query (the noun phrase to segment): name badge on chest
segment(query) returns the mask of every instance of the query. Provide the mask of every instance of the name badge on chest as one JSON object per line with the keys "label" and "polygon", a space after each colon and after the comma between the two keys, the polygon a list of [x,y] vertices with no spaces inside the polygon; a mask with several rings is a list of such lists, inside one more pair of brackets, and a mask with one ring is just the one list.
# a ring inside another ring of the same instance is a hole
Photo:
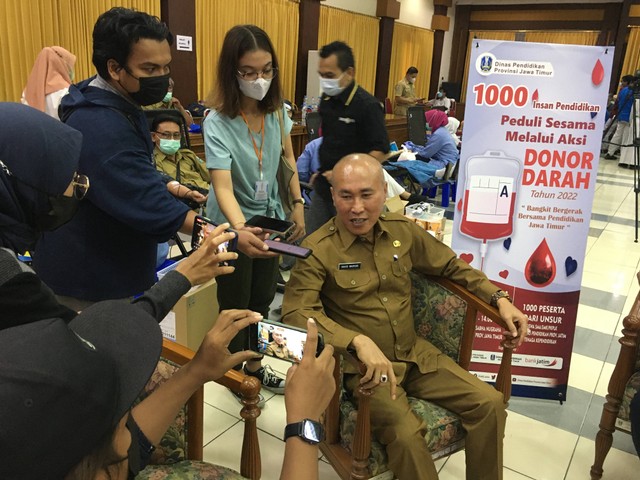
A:
{"label": "name badge on chest", "polygon": [[353,270],[360,269],[361,267],[361,262],[351,262],[349,263],[339,263],[338,265],[338,269],[341,270]]}
{"label": "name badge on chest", "polygon": [[257,180],[255,186],[254,199],[258,201],[264,201],[268,199],[268,181],[262,180]]}

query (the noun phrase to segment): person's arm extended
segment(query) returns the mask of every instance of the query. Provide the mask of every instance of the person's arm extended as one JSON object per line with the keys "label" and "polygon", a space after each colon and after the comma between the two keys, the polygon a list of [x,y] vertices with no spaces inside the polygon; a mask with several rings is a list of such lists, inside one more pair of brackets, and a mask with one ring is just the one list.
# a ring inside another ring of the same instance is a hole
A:
{"label": "person's arm extended", "polygon": [[320,331],[324,337],[325,344],[331,344],[339,351],[346,351],[353,339],[359,332],[353,331],[341,326],[326,315],[320,297],[320,293],[325,280],[325,270],[320,260],[313,253],[308,259],[298,259],[286,287],[282,307],[282,322],[304,328],[308,318],[314,318]]}
{"label": "person's arm extended", "polygon": [[235,270],[233,266],[225,266],[221,263],[237,259],[237,252],[227,252],[217,253],[218,246],[224,242],[232,239],[236,233],[225,232],[229,225],[225,223],[218,226],[207,235],[199,248],[178,264],[174,271],[171,271],[141,296],[131,302],[143,309],[159,322],[163,320],[176,303],[191,287],[208,281],[217,276],[231,273]]}
{"label": "person's arm extended", "polygon": [[217,201],[223,214],[227,219],[233,229],[238,231],[238,247],[242,252],[251,257],[269,257],[277,255],[272,252],[268,252],[268,248],[261,239],[255,235],[261,233],[261,229],[253,229],[245,227],[245,217],[236,199],[234,194],[231,174],[230,170],[224,170],[210,169],[211,179],[212,184]]}
{"label": "person's arm extended", "polygon": [[[315,321],[308,319],[306,326],[308,332],[305,351],[301,363],[293,366],[287,372],[285,395],[285,402],[287,414],[287,424],[299,422],[308,419],[319,422],[321,414],[326,410],[335,390],[335,383],[333,377],[333,372],[335,361],[333,357],[333,349],[332,345],[326,345],[319,357],[315,357],[318,335]],[[319,479],[318,466],[318,445],[313,445],[296,436],[287,438],[285,445],[285,452],[280,480],[315,480]]]}
{"label": "person's arm extended", "polygon": [[382,163],[388,159],[388,155],[385,153],[381,151],[377,150],[373,150],[367,153],[377,159],[380,163]]}
{"label": "person's arm extended", "polygon": [[143,401],[132,409],[132,414],[136,422],[148,440],[154,444],[158,443],[177,414],[180,409],[193,393],[205,383],[222,377],[224,373],[233,367],[256,356],[255,352],[243,351],[232,354],[226,349],[229,343],[239,331],[258,321],[262,316],[258,313],[247,310],[227,310],[221,312],[214,326],[207,334],[194,358],[177,371],[170,379],[165,382]]}

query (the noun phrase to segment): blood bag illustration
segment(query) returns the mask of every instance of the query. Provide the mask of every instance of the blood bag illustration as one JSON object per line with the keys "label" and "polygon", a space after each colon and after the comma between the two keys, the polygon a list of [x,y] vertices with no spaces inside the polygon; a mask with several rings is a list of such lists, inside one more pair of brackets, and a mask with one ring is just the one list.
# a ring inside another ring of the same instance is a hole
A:
{"label": "blood bag illustration", "polygon": [[470,157],[466,164],[465,173],[465,186],[463,206],[463,215],[460,224],[460,232],[469,237],[483,241],[480,249],[481,259],[481,270],[487,248],[487,241],[509,237],[513,231],[513,220],[516,197],[516,188],[519,183],[521,171],[521,165],[518,159],[506,156],[502,151],[488,151],[483,155]]}

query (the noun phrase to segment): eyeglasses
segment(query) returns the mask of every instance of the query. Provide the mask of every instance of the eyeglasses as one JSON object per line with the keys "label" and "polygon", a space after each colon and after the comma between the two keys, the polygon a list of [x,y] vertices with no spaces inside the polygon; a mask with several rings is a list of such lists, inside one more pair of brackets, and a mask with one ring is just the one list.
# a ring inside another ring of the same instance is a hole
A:
{"label": "eyeglasses", "polygon": [[245,72],[237,71],[238,76],[248,81],[255,81],[260,75],[264,79],[268,80],[272,79],[277,76],[278,70],[276,67],[271,67],[258,72],[253,71],[249,72]]}
{"label": "eyeglasses", "polygon": [[73,194],[76,199],[80,200],[85,197],[87,193],[90,186],[89,178],[85,175],[76,173],[71,183],[73,187]]}
{"label": "eyeglasses", "polygon": [[168,139],[179,140],[181,139],[181,132],[159,132],[157,131],[153,133],[156,133],[160,138],[164,139]]}

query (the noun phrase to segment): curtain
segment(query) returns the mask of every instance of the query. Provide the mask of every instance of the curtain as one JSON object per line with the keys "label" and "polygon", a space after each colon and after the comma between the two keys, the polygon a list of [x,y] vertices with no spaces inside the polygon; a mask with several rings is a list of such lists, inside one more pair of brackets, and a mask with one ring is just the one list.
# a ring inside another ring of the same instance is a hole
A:
{"label": "curtain", "polygon": [[75,69],[75,81],[79,81],[95,74],[95,70],[91,62],[92,46],[92,33],[95,22],[100,14],[115,6],[122,6],[142,11],[160,17],[160,0],[36,0],[19,2],[12,0],[0,0],[0,65],[4,81],[0,83],[0,101],[19,101],[36,56],[44,47],[58,45],[72,52],[77,58]]}
{"label": "curtain", "polygon": [[411,66],[415,66],[419,72],[415,88],[417,97],[426,98],[429,93],[431,68],[432,64],[434,35],[433,31],[396,22],[394,26],[391,59],[389,85],[387,96],[393,101],[395,84],[405,76],[407,69]]}
{"label": "curtain", "polygon": [[235,25],[246,24],[254,24],[267,32],[274,46],[280,64],[279,75],[283,90],[284,97],[293,101],[294,97],[297,60],[299,5],[297,1],[287,0],[196,0],[196,45],[198,88],[199,99],[210,98],[216,79],[217,61],[226,32]]}
{"label": "curtain", "polygon": [[599,31],[542,31],[538,32],[528,31],[525,34],[525,41],[528,42],[547,43],[564,44],[571,44],[580,45],[595,46],[597,42]]}
{"label": "curtain", "polygon": [[320,12],[318,42],[318,48],[337,40],[344,41],[352,48],[355,59],[356,81],[365,89],[370,92],[374,92],[377,64],[377,53],[379,33],[379,18],[321,5]]}
{"label": "curtain", "polygon": [[622,71],[622,75],[634,75],[637,70],[640,69],[640,27],[630,25],[625,56]]}
{"label": "curtain", "polygon": [[465,66],[461,91],[461,102],[465,102],[468,79],[468,71],[471,52],[474,47],[473,40],[479,39],[513,41],[516,37],[516,31],[469,31],[469,36],[465,62]]}

